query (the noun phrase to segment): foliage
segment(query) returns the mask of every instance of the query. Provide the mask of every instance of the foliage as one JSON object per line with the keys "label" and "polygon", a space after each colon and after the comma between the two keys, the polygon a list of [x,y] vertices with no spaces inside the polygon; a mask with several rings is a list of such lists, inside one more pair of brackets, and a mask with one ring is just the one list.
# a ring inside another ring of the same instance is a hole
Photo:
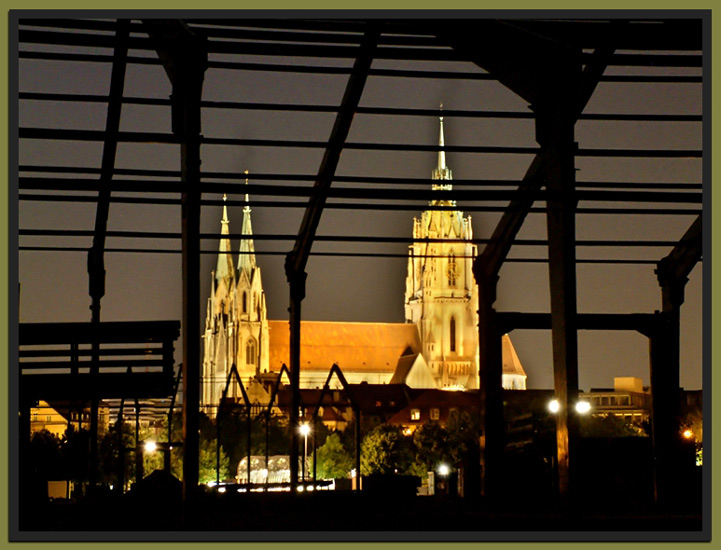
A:
{"label": "foliage", "polygon": [[[220,440],[222,446],[227,452],[230,464],[236,466],[248,453],[248,420],[245,410],[240,407],[235,408],[229,408],[225,411],[221,420]],[[270,456],[279,454],[287,455],[289,451],[289,437],[282,418],[271,416],[267,424],[267,440],[268,452]],[[251,454],[264,456],[266,452],[266,421],[264,416],[253,417],[250,424],[251,436],[250,446]],[[217,431],[216,424],[212,421],[212,434],[207,438],[215,440]]]}
{"label": "foliage", "polygon": [[416,459],[417,469],[420,470],[422,477],[426,476],[428,471],[434,470],[442,463],[454,463],[453,448],[448,430],[443,426],[437,422],[430,422],[421,426],[414,432],[413,439],[416,449]]}
{"label": "foliage", "polygon": [[339,433],[335,432],[327,436],[324,444],[316,450],[316,459],[317,463],[316,470],[317,477],[322,479],[343,478],[347,477],[353,467],[353,457],[344,447]]}
{"label": "foliage", "polygon": [[582,437],[597,437],[601,438],[622,437],[636,437],[646,435],[642,427],[638,425],[629,423],[623,419],[614,415],[594,416],[589,415],[579,418],[579,432]]}
{"label": "foliage", "polygon": [[[215,441],[203,440],[200,444],[199,469],[199,482],[203,484],[216,480],[218,471],[217,452],[217,445]],[[221,445],[220,452],[219,477],[220,481],[224,481],[230,477],[230,461]]]}
{"label": "foliage", "polygon": [[362,476],[376,473],[383,474],[388,474],[392,473],[405,474],[411,469],[415,456],[415,451],[411,437],[404,435],[399,427],[382,424],[377,426],[366,435],[362,442],[361,467]]}

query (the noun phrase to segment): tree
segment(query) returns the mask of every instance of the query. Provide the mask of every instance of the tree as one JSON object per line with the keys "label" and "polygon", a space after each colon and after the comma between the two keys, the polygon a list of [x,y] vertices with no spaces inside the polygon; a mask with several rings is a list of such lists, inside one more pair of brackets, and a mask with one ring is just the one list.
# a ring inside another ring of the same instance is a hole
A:
{"label": "tree", "polygon": [[579,421],[579,432],[582,437],[598,437],[602,438],[617,437],[637,437],[646,435],[642,428],[638,425],[627,422],[621,418],[614,415],[605,415],[603,416],[584,416]]}
{"label": "tree", "polygon": [[[204,484],[216,480],[217,474],[217,446],[215,441],[207,440],[203,440],[200,444],[199,469],[199,482]],[[230,477],[229,459],[221,445],[220,450],[220,462],[219,477],[220,481],[224,481]]]}
{"label": "tree", "polygon": [[415,455],[412,438],[404,435],[399,427],[381,424],[369,432],[365,437],[361,446],[362,450],[361,459],[361,475],[368,475],[376,473],[383,474],[397,473],[406,474],[414,462]]}
{"label": "tree", "polygon": [[414,433],[413,439],[416,449],[416,461],[417,469],[422,477],[425,478],[428,471],[436,470],[440,463],[452,464],[456,462],[454,455],[455,448],[452,444],[450,435],[448,430],[437,422],[429,422],[419,427]]}
{"label": "tree", "polygon": [[316,461],[317,459],[316,473],[317,477],[322,479],[341,478],[347,477],[353,467],[353,458],[344,447],[339,433],[335,432],[327,436],[324,444],[316,450]]}

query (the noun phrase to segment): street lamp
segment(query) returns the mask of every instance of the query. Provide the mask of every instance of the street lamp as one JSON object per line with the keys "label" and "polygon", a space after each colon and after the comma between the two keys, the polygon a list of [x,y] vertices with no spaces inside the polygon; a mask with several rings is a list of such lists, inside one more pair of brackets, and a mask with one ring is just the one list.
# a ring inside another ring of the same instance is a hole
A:
{"label": "street lamp", "polygon": [[156,442],[152,441],[146,441],[144,444],[144,450],[147,452],[155,452],[157,448],[157,446]]}
{"label": "street lamp", "polygon": [[580,401],[578,402],[577,402],[575,407],[577,412],[580,414],[585,414],[589,412],[591,408],[590,402],[586,401]]}
{"label": "street lamp", "polygon": [[551,413],[557,413],[560,409],[560,404],[558,400],[554,399],[553,400],[549,402],[548,407]]}
{"label": "street lamp", "polygon": [[311,431],[311,426],[307,423],[305,423],[300,426],[300,432],[304,437],[304,450],[302,468],[302,478],[305,482],[306,476],[307,447],[308,436]]}

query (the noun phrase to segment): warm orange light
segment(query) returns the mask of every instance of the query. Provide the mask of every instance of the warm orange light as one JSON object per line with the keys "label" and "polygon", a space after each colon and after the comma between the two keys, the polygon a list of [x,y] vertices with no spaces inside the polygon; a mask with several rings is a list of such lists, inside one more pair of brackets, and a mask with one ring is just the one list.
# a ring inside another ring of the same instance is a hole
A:
{"label": "warm orange light", "polygon": [[683,432],[683,434],[684,438],[689,439],[694,436],[692,430],[688,429]]}

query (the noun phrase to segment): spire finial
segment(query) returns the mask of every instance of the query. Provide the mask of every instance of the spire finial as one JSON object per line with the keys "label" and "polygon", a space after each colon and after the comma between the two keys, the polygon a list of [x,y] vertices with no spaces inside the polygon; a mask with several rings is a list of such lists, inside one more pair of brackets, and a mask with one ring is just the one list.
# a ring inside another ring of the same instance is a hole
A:
{"label": "spire finial", "polygon": [[227,208],[226,202],[227,200],[227,196],[224,192],[223,197],[223,203],[224,201],[223,208],[223,213],[222,224],[228,224],[229,222]]}
{"label": "spire finial", "polygon": [[[246,206],[244,207],[244,211],[250,211],[249,202],[249,196],[246,192],[245,197]],[[248,183],[248,175],[249,171],[246,169],[244,172],[246,176],[245,180],[245,184],[247,187]]]}
{"label": "spire finial", "polygon": [[[446,168],[446,161],[444,147],[443,117],[440,116],[439,150],[438,161],[438,169],[441,174]],[[442,109],[442,103],[441,106]]]}
{"label": "spire finial", "polygon": [[[451,190],[452,186],[449,180],[453,179],[451,170],[446,163],[444,129],[444,124],[443,126],[444,117],[439,115],[439,137],[438,162],[437,167],[433,169],[432,174],[433,180],[443,180],[447,183],[434,183],[431,187],[435,190]],[[442,116],[443,104],[441,101],[440,106],[441,115]]]}

